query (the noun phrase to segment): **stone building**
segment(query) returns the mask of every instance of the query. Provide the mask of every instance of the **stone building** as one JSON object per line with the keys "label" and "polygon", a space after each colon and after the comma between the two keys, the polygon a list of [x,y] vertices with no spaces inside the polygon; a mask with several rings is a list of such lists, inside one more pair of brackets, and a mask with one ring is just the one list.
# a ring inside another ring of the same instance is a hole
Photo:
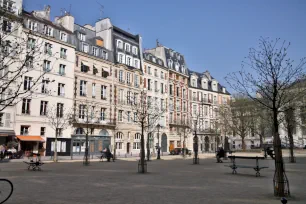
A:
{"label": "stone building", "polygon": [[220,127],[218,127],[218,122],[219,118],[218,113],[218,109],[220,105],[229,105],[230,98],[230,94],[226,90],[226,88],[219,83],[216,79],[212,77],[208,71],[201,73],[189,71],[190,76],[189,83],[190,105],[190,116],[191,114],[192,128],[196,123],[197,127],[197,131],[199,135],[199,150],[207,152],[216,150],[218,146],[223,146],[225,137],[224,132],[220,132]]}
{"label": "stone building", "polygon": [[183,55],[171,49],[161,45],[157,44],[157,48],[150,49],[145,51],[146,53],[150,53],[161,59],[168,68],[168,86],[166,91],[169,99],[167,102],[168,109],[166,122],[168,123],[167,128],[169,128],[169,134],[162,137],[161,146],[163,152],[168,152],[172,150],[177,147],[183,147],[184,145],[190,149],[191,149],[192,145],[188,137],[189,117],[189,100],[190,100],[188,92],[188,69]]}
{"label": "stone building", "polygon": [[[74,76],[75,48],[73,44],[73,27],[69,26],[68,22],[72,16],[68,14],[52,22],[50,19],[50,7],[46,5],[45,10],[29,12],[23,11],[22,15],[23,21],[23,33],[29,36],[26,49],[32,49],[36,46],[39,46],[40,51],[34,54],[32,61],[35,65],[30,63],[26,65],[33,69],[31,72],[26,73],[23,77],[24,83],[23,90],[29,89],[33,84],[35,79],[39,79],[43,72],[44,74],[36,87],[32,89],[32,97],[21,99],[21,102],[16,105],[16,112],[14,128],[17,135],[17,138],[20,143],[19,148],[24,151],[30,151],[37,152],[44,149],[48,152],[54,150],[54,144],[51,139],[56,135],[60,138],[57,147],[59,155],[67,155],[70,151],[70,146],[71,128],[63,129],[59,128],[55,130],[50,125],[46,116],[47,110],[53,107],[59,115],[63,115],[64,110],[72,107],[73,101],[73,86]],[[42,150],[41,154],[46,154]]]}

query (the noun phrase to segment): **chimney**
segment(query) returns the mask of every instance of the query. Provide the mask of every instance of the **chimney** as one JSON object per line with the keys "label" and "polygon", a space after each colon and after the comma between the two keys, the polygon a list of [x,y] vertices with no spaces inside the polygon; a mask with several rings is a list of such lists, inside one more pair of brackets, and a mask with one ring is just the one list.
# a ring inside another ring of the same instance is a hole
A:
{"label": "chimney", "polygon": [[45,18],[48,20],[50,20],[50,17],[51,7],[52,6],[48,5],[44,7],[45,14]]}
{"label": "chimney", "polygon": [[60,17],[56,17],[55,19],[55,23],[60,25],[64,27],[66,29],[72,32],[74,31],[74,20],[75,20],[73,16],[66,12],[65,13],[64,15]]}

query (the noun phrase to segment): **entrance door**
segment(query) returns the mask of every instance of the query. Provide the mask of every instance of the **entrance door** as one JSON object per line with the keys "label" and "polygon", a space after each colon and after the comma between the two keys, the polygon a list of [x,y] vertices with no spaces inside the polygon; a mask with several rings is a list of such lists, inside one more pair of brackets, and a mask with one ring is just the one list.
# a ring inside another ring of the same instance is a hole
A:
{"label": "entrance door", "polygon": [[209,139],[207,135],[205,138],[205,151],[208,152],[209,150]]}
{"label": "entrance door", "polygon": [[127,143],[127,153],[130,153],[130,143]]}
{"label": "entrance door", "polygon": [[167,146],[168,146],[167,143],[167,136],[164,132],[164,134],[162,134],[161,141],[161,151],[163,152],[167,152],[168,151]]}

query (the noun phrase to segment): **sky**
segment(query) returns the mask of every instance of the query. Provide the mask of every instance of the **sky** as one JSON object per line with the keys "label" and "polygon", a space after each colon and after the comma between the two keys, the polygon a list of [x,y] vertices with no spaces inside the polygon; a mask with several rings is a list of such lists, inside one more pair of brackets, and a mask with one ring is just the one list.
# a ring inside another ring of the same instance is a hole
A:
{"label": "sky", "polygon": [[[99,18],[109,17],[113,25],[117,26],[134,34],[140,34],[143,39],[143,48],[148,49],[156,46],[156,38],[163,45],[173,49],[184,55],[189,69],[199,72],[209,71],[222,85],[229,87],[224,78],[227,74],[241,69],[241,62],[248,54],[249,48],[258,46],[259,37],[280,38],[291,43],[288,55],[297,62],[306,55],[306,0],[209,0],[155,0],[151,1],[139,0],[37,0],[24,0],[25,10],[30,11],[43,9],[44,5],[51,5],[51,19],[61,14],[61,10],[70,11],[75,18],[75,22],[80,25],[89,24],[94,25]],[[99,5],[103,5],[103,14]]]}

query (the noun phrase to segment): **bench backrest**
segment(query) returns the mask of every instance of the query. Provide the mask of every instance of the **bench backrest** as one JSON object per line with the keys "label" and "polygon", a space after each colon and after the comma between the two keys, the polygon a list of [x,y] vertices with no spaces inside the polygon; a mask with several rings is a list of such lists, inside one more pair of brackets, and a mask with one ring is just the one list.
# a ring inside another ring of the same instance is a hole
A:
{"label": "bench backrest", "polygon": [[255,156],[257,157],[243,156],[228,156],[228,158],[232,159],[230,158],[237,159],[265,159],[265,157],[261,157]]}

